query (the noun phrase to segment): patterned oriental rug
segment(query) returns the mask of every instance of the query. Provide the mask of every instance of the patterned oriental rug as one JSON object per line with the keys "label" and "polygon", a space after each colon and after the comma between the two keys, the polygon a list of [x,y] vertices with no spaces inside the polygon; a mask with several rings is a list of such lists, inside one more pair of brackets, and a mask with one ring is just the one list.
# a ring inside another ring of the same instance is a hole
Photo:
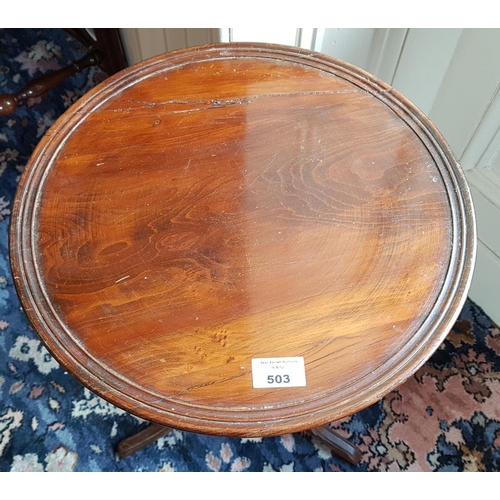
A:
{"label": "patterned oriental rug", "polygon": [[[113,453],[118,442],[142,429],[146,423],[95,396],[58,365],[41,344],[22,311],[13,285],[8,256],[8,228],[12,203],[19,177],[36,144],[54,121],[76,100],[107,76],[98,69],[92,68],[72,77],[49,92],[45,99],[33,99],[20,105],[14,114],[0,118],[0,471],[372,471],[500,471],[500,331],[477,305],[468,300],[449,335],[427,364],[402,386],[371,407],[331,425],[361,448],[363,455],[359,465],[353,466],[334,455],[325,447],[305,433],[258,439],[242,439],[208,436],[176,431],[129,458],[118,460]],[[34,77],[66,65],[84,54],[83,48],[60,29],[2,29],[0,33],[0,93],[16,92]]]}

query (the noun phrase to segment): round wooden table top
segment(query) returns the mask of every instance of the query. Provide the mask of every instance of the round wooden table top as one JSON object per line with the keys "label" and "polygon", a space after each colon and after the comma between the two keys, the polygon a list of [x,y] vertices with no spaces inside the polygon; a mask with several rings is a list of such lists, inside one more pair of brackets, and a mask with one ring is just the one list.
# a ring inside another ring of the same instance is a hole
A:
{"label": "round wooden table top", "polygon": [[269,436],[312,428],[349,415],[373,403],[413,374],[435,351],[455,321],[467,296],[475,254],[475,225],[470,195],[464,176],[445,141],[427,118],[391,87],[359,69],[317,53],[281,46],[253,44],[224,44],[187,49],[156,57],[115,75],[84,96],[56,122],[37,147],[21,179],[11,220],[11,259],[16,286],[27,315],[49,351],[72,374],[94,392],[123,409],[151,421],[189,431],[234,436]]}

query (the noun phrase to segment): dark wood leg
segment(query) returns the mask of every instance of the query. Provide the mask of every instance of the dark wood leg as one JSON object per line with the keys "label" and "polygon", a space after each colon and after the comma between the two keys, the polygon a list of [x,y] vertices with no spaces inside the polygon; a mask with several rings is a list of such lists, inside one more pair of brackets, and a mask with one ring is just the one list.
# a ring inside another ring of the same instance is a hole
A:
{"label": "dark wood leg", "polygon": [[110,76],[128,67],[128,63],[125,54],[119,31],[119,29],[109,28],[95,28],[94,31],[96,38],[97,49],[104,55],[102,62],[100,64],[101,69],[106,72]]}
{"label": "dark wood leg", "polygon": [[312,429],[308,432],[331,448],[338,456],[354,465],[357,465],[361,459],[362,455],[361,450],[327,426],[324,426]]}
{"label": "dark wood leg", "polygon": [[125,439],[118,444],[115,453],[118,458],[125,458],[134,454],[135,453],[152,444],[162,437],[170,433],[172,429],[168,427],[156,424],[149,424],[147,427],[138,433]]}
{"label": "dark wood leg", "polygon": [[[171,428],[156,424],[149,424],[147,427],[138,433],[123,440],[118,444],[115,453],[118,458],[126,458],[154,443],[162,437],[169,434],[172,430]],[[324,443],[332,449],[335,454],[354,465],[357,465],[361,459],[362,454],[360,449],[331,429],[327,426],[323,426],[307,431],[312,435]]]}

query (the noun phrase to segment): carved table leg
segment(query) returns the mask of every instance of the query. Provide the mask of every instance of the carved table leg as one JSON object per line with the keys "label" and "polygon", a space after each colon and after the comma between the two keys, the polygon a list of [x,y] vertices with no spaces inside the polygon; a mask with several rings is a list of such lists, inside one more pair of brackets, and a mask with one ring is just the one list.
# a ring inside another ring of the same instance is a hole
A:
{"label": "carved table leg", "polygon": [[118,444],[115,453],[118,458],[125,458],[134,454],[135,453],[152,444],[162,437],[166,435],[172,431],[172,429],[168,427],[156,424],[149,424],[147,427],[138,433],[123,440]]}
{"label": "carved table leg", "polygon": [[[149,424],[147,427],[138,433],[123,440],[117,446],[115,455],[119,458],[126,458],[152,444],[162,437],[170,433],[172,429],[168,427],[156,424]],[[332,448],[333,452],[343,459],[355,465],[359,463],[362,455],[361,450],[327,426],[323,426],[307,431],[313,436]]]}
{"label": "carved table leg", "polygon": [[330,447],[338,456],[354,465],[357,465],[361,459],[362,453],[360,449],[334,431],[328,426],[324,426],[316,428],[307,431],[312,435]]}

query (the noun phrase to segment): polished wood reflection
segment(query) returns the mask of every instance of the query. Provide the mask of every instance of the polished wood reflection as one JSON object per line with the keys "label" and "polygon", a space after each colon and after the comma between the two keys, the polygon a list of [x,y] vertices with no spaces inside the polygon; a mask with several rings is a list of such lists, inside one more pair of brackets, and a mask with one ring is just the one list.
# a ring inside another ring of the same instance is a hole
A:
{"label": "polished wood reflection", "polygon": [[[296,49],[264,45],[235,44],[189,49],[158,57],[126,70],[95,89],[58,121],[38,147],[21,182],[13,216],[12,259],[17,288],[31,321],[54,356],[88,387],[115,404],[156,423],[193,431],[240,436],[272,435],[320,426],[370,405],[410,376],[437,348],[463,305],[471,276],[475,239],[473,215],[468,188],[450,150],[433,125],[397,92],[358,69],[320,55]],[[307,386],[258,390],[252,387],[251,359],[255,358],[304,356]]]}

